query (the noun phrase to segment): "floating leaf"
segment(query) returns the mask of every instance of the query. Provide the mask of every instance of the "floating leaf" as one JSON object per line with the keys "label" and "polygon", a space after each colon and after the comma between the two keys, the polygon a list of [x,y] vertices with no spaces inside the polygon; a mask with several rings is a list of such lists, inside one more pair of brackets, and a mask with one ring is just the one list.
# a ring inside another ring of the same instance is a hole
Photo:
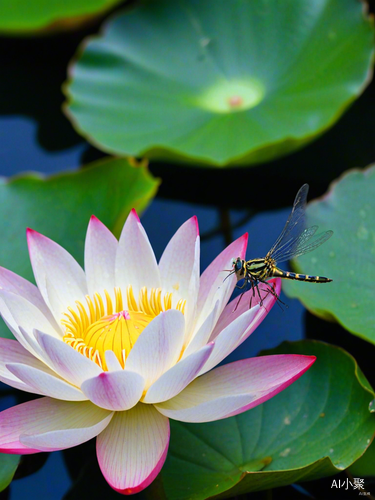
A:
{"label": "floating leaf", "polygon": [[189,424],[171,421],[171,440],[168,458],[161,474],[167,500],[201,500],[220,494],[219,498],[228,498],[248,492],[276,487],[299,481],[311,480],[336,473],[350,466],[367,448],[375,431],[375,414],[369,411],[369,402],[375,397],[353,358],[342,349],[315,341],[303,341],[294,343],[284,343],[276,349],[263,354],[277,354],[288,353],[316,355],[317,361],[299,380],[267,402],[238,416],[206,424]]}
{"label": "floating leaf", "polygon": [[160,0],[147,2],[130,12],[124,12],[112,18],[100,36],[85,41],[70,72],[71,80],[66,89],[68,97],[68,113],[79,132],[98,147],[111,153],[216,165],[242,165],[269,160],[300,147],[334,123],[346,108],[361,92],[369,80],[373,50],[373,28],[363,11],[363,4],[349,0],[323,0],[319,2],[263,0],[185,0],[177,2]]}
{"label": "floating leaf", "polygon": [[104,12],[122,0],[66,0],[62,1],[34,0],[30,1],[26,0],[1,0],[0,5],[0,31],[7,33],[19,33],[30,32],[46,28],[62,29],[63,28],[68,29],[80,24],[85,19]]}
{"label": "floating leaf", "polygon": [[[90,216],[94,214],[118,236],[131,207],[142,212],[157,191],[158,181],[151,176],[145,166],[132,166],[124,159],[106,159],[94,163],[79,171],[46,177],[39,174],[29,174],[8,179],[2,178],[0,182],[0,229],[2,237],[0,247],[0,265],[14,272],[33,282],[33,276],[28,253],[25,232],[26,228],[30,227],[62,245],[82,264],[83,260],[85,235]],[[1,323],[0,336],[11,336],[9,330]]]}
{"label": "floating leaf", "polygon": [[17,468],[21,456],[18,455],[0,454],[0,492],[4,490],[11,482]]}
{"label": "floating leaf", "polygon": [[375,343],[375,177],[375,165],[365,170],[353,170],[346,173],[337,181],[333,183],[325,196],[308,204],[306,215],[307,225],[318,224],[320,229],[332,229],[334,233],[331,239],[316,250],[294,261],[294,266],[299,272],[330,277],[334,281],[325,285],[296,282],[283,282],[284,289],[288,295],[299,298],[309,310],[325,318],[335,318],[348,330],[367,340]]}

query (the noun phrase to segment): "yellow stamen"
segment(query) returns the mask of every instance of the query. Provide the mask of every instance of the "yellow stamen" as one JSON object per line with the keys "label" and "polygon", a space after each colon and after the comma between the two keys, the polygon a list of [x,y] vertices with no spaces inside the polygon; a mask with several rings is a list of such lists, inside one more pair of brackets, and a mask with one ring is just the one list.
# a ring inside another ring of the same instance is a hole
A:
{"label": "yellow stamen", "polygon": [[[139,292],[138,304],[135,299],[132,287],[128,286],[126,291],[127,309],[124,310],[122,292],[120,288],[114,288],[114,302],[108,292],[104,289],[104,299],[97,291],[92,297],[86,296],[86,305],[76,300],[76,311],[71,307],[67,308],[68,312],[64,313],[65,318],[60,321],[65,329],[64,341],[76,350],[96,363],[106,371],[105,350],[112,350],[124,369],[126,359],[139,336],[147,325],[160,313],[172,308],[172,293],[162,294],[162,289],[150,289],[149,293],[145,286]],[[176,309],[184,313],[187,301],[181,298],[176,305]]]}

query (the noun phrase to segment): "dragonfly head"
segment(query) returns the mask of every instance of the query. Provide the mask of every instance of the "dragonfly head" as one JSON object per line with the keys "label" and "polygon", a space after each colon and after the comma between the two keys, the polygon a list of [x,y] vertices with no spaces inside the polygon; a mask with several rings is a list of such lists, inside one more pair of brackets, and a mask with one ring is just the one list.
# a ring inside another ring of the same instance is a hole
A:
{"label": "dragonfly head", "polygon": [[232,264],[233,269],[236,275],[238,281],[244,278],[245,274],[245,264],[246,264],[245,260],[244,260],[239,257],[235,258],[237,259],[233,259]]}

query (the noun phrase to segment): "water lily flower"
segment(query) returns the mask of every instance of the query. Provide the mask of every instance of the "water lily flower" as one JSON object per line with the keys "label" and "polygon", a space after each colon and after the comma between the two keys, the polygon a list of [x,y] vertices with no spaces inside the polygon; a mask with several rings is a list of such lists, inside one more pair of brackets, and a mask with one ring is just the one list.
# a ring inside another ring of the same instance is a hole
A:
{"label": "water lily flower", "polygon": [[[98,219],[92,216],[87,233],[85,247],[85,272],[66,250],[48,238],[32,230],[27,231],[28,246],[37,287],[8,270],[0,268],[0,313],[17,340],[0,338],[0,380],[13,387],[43,396],[0,412],[0,452],[26,454],[64,449],[78,445],[96,437],[97,458],[104,477],[113,489],[124,494],[136,493],[150,484],[162,468],[169,448],[169,418],[187,422],[207,422],[236,415],[265,401],[287,387],[307,370],[316,358],[309,356],[287,355],[265,356],[231,363],[211,370],[251,334],[267,314],[276,300],[273,294],[263,290],[263,304],[249,308],[249,291],[236,308],[236,301],[227,305],[235,284],[235,275],[223,281],[234,257],[246,255],[247,235],[242,236],[226,248],[200,276],[199,265],[199,237],[197,221],[194,216],[180,227],[167,246],[158,265],[149,241],[136,213],[132,210],[125,224],[119,242]],[[280,293],[280,280],[274,280],[276,293]]]}

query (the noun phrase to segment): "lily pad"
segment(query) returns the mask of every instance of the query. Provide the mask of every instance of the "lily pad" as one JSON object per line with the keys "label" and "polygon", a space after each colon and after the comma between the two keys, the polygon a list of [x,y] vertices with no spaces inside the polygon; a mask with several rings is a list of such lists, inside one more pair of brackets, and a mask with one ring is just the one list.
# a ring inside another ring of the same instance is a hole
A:
{"label": "lily pad", "polygon": [[288,295],[299,298],[308,309],[321,317],[336,319],[345,329],[375,344],[375,174],[375,165],[363,170],[350,170],[331,185],[326,195],[308,204],[306,214],[307,225],[319,224],[319,229],[331,229],[335,232],[329,241],[317,249],[293,262],[293,266],[297,271],[309,274],[326,276],[334,280],[330,284],[316,284],[285,281],[282,286]]}
{"label": "lily pad", "polygon": [[370,412],[369,403],[375,396],[353,358],[342,349],[315,341],[301,341],[294,343],[284,343],[275,350],[264,352],[264,354],[277,354],[288,353],[316,355],[317,359],[313,366],[298,380],[285,390],[265,403],[238,416],[206,424],[189,424],[171,421],[171,441],[167,462],[160,473],[167,500],[202,500],[209,497],[228,498],[248,492],[271,488],[330,475],[345,469],[361,456],[369,444],[375,431],[375,414]]}
{"label": "lily pad", "polygon": [[[126,159],[106,159],[94,163],[79,171],[60,174],[48,177],[33,173],[8,179],[2,178],[0,182],[0,229],[2,237],[0,247],[0,265],[33,282],[33,275],[27,248],[25,229],[29,227],[47,236],[62,245],[83,265],[85,235],[90,217],[94,213],[118,237],[129,211],[133,208],[141,212],[148,204],[156,192],[159,181],[151,176],[145,165],[131,166]],[[1,321],[0,337],[12,337],[8,329]]]}
{"label": "lily pad", "polygon": [[63,0],[65,1],[34,0],[30,1],[26,0],[1,0],[0,5],[0,31],[7,33],[24,33],[36,31],[47,27],[58,29],[64,28],[68,29],[80,24],[84,19],[104,12],[122,0]]}
{"label": "lily pad", "polygon": [[350,0],[322,0],[318,2],[263,0],[185,0],[177,2],[159,0],[144,3],[132,11],[118,14],[107,23],[101,35],[85,41],[70,69],[70,81],[65,89],[68,97],[67,112],[79,132],[98,147],[111,153],[223,166],[228,165],[244,165],[266,161],[301,147],[336,121],[350,103],[358,96],[369,81],[374,50],[372,24],[365,15],[363,3]]}
{"label": "lily pad", "polygon": [[0,454],[0,492],[4,490],[8,486],[12,480],[18,465],[20,459],[19,455]]}

